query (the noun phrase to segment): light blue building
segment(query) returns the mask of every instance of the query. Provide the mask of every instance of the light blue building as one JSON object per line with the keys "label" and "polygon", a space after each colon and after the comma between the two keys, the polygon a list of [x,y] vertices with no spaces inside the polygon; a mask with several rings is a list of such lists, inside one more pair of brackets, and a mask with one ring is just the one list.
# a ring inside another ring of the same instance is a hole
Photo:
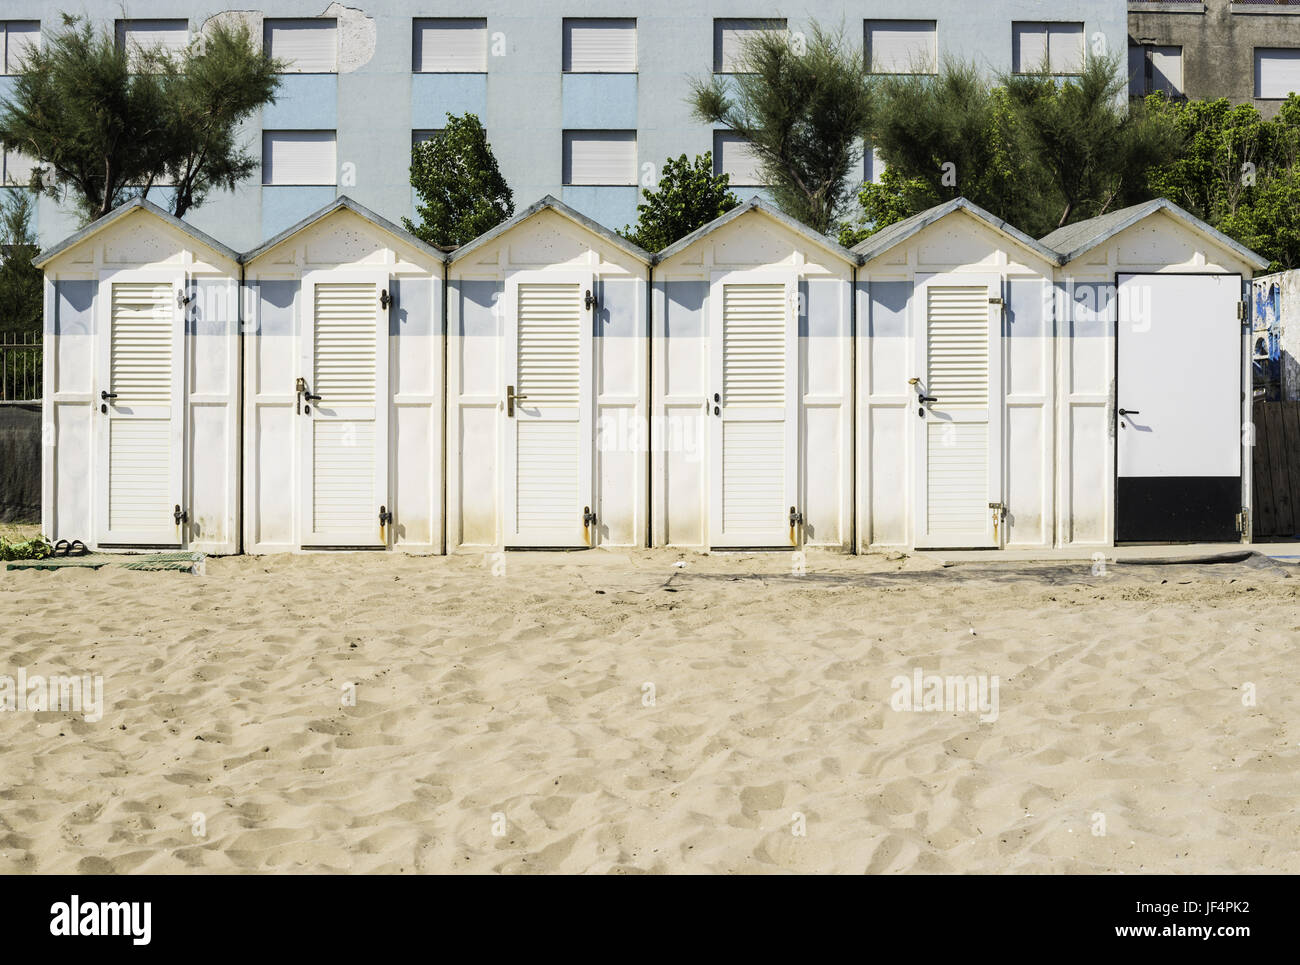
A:
{"label": "light blue building", "polygon": [[[737,45],[747,30],[782,26],[797,37],[811,22],[842,27],[847,38],[862,44],[879,72],[933,72],[946,56],[974,61],[993,72],[1038,66],[1047,55],[1054,70],[1069,74],[1087,50],[1121,52],[1127,49],[1127,6],[1124,0],[989,0],[983,4],[955,0],[838,0],[620,3],[609,0],[471,0],[454,4],[433,0],[366,0],[363,8],[315,0],[272,0],[262,12],[201,0],[5,0],[3,14],[6,74],[39,35],[60,29],[62,12],[81,13],[114,29],[122,43],[185,44],[215,15],[244,20],[280,56],[292,61],[276,102],[248,126],[248,143],[263,156],[262,172],[234,193],[214,196],[187,217],[199,228],[240,251],[254,246],[344,192],[394,221],[414,212],[408,170],[411,142],[443,126],[447,113],[475,112],[482,120],[519,208],[549,193],[612,229],[633,222],[639,188],[653,183],[665,157],[712,151],[743,197],[760,191],[742,144],[691,118],[687,103],[690,79],[731,71]],[[43,198],[37,211],[40,242],[48,246],[77,228],[75,212]],[[6,181],[23,178],[23,159],[11,156],[4,160]],[[0,96],[10,90],[13,78],[0,76]]]}

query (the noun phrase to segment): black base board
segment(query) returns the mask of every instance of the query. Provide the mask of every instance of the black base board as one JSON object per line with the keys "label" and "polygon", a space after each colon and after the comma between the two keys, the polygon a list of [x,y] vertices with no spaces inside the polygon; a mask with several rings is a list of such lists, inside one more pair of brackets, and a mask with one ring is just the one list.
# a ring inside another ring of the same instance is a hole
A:
{"label": "black base board", "polygon": [[1120,542],[1231,542],[1240,539],[1236,526],[1236,517],[1241,508],[1241,480],[1239,476],[1215,477],[1119,477],[1117,481],[1117,517],[1116,540]]}

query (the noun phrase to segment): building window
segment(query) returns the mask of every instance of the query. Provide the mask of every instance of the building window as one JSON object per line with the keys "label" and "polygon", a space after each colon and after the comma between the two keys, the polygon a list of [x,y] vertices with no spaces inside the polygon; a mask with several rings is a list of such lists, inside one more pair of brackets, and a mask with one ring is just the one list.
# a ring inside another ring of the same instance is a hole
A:
{"label": "building window", "polygon": [[40,32],[39,21],[0,21],[0,44],[3,48],[0,52],[0,63],[3,67],[3,73],[11,75],[18,73],[29,52],[40,47]]}
{"label": "building window", "polygon": [[1178,46],[1129,45],[1130,96],[1141,97],[1147,94],[1161,92],[1173,97],[1181,97],[1183,93],[1182,64],[1182,48]]}
{"label": "building window", "polygon": [[317,130],[263,131],[263,185],[336,185],[336,132]]}
{"label": "building window", "polygon": [[714,73],[736,73],[739,69],[746,41],[761,32],[783,32],[787,29],[785,19],[714,19]]}
{"label": "building window", "polygon": [[1255,97],[1259,99],[1285,99],[1290,93],[1300,91],[1300,48],[1255,48]]}
{"label": "building window", "polygon": [[568,185],[636,185],[637,147],[636,132],[628,130],[592,130],[588,131],[565,131],[563,135],[563,184]]}
{"label": "building window", "polygon": [[576,19],[566,18],[563,22],[563,71],[574,73],[635,73],[637,69],[637,36],[635,19]]}
{"label": "building window", "polygon": [[725,174],[729,176],[729,184],[734,187],[763,186],[759,163],[750,148],[748,141],[738,134],[728,131],[714,131],[713,160],[715,174]]}
{"label": "building window", "polygon": [[418,73],[483,73],[487,71],[488,44],[486,18],[467,19],[418,19],[414,21],[412,70]]}
{"label": "building window", "polygon": [[1084,62],[1084,23],[1038,22],[1014,22],[1012,26],[1013,36],[1013,73],[1030,73],[1042,71],[1056,75],[1081,73]]}
{"label": "building window", "polygon": [[337,21],[331,18],[313,18],[309,19],[268,19],[264,21],[264,46],[270,56],[285,62],[283,73],[337,73]]}
{"label": "building window", "polygon": [[864,164],[863,179],[865,183],[880,184],[886,167],[884,162],[877,149],[873,147],[864,150]]}
{"label": "building window", "polygon": [[25,187],[30,184],[34,164],[31,158],[15,150],[8,150],[0,154],[0,184],[7,186],[18,186]]}
{"label": "building window", "polygon": [[870,20],[865,22],[865,52],[870,72],[880,74],[937,74],[937,26],[935,21],[883,20]]}
{"label": "building window", "polygon": [[115,22],[116,42],[119,50],[125,50],[134,58],[145,52],[159,49],[169,54],[177,54],[183,51],[189,42],[189,24],[187,20],[177,19],[162,20],[152,19],[120,19]]}

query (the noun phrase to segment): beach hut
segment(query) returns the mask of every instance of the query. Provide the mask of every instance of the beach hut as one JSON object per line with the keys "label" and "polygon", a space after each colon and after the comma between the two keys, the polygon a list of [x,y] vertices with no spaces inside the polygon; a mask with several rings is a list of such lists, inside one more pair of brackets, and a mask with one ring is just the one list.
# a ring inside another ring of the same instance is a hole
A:
{"label": "beach hut", "polygon": [[243,482],[245,550],[256,553],[317,549],[392,549],[416,553],[442,552],[442,491],[443,387],[442,288],[445,254],[342,195],[325,207],[243,256],[245,295]]}
{"label": "beach hut", "polygon": [[859,546],[961,548],[1040,547],[1053,545],[1056,368],[1052,304],[1057,252],[961,197],[885,228],[853,249],[864,259],[857,282],[857,433]]}
{"label": "beach hut", "polygon": [[733,210],[658,253],[653,276],[653,408],[656,430],[653,442],[653,545],[716,548],[799,548],[809,544],[851,550],[852,436],[852,289],[857,257],[825,236],[815,233],[757,198]]}
{"label": "beach hut", "polygon": [[214,554],[238,551],[238,253],[147,201],[134,199],[39,255],[34,263],[44,270],[44,360],[42,530],[51,540],[80,540],[92,549],[191,549]]}
{"label": "beach hut", "polygon": [[1267,261],[1166,200],[1158,199],[1061,228],[1041,240],[1059,253],[1058,290],[1061,305],[1060,482],[1060,540],[1067,544],[1109,544],[1115,542],[1234,541],[1250,537],[1250,427],[1249,324],[1242,284]]}
{"label": "beach hut", "polygon": [[448,546],[454,550],[526,547],[570,548],[646,545],[647,289],[650,254],[549,196],[453,253],[448,266]]}

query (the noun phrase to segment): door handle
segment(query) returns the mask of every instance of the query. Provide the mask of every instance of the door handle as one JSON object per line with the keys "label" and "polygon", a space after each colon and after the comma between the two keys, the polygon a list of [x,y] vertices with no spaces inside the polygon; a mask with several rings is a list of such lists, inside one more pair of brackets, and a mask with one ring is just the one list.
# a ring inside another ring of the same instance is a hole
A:
{"label": "door handle", "polygon": [[108,408],[108,401],[117,398],[117,393],[111,393],[105,390],[106,391],[101,391],[101,414],[107,414]]}
{"label": "door handle", "polygon": [[924,394],[918,396],[918,401],[922,403],[932,403],[938,401],[936,397],[931,396]]}
{"label": "door handle", "polygon": [[1121,416],[1133,415],[1140,414],[1140,410],[1131,410],[1123,408],[1119,408],[1117,413]]}
{"label": "door handle", "polygon": [[509,418],[515,416],[515,406],[518,401],[528,398],[522,394],[516,394],[515,387],[511,385],[507,385],[507,414]]}

